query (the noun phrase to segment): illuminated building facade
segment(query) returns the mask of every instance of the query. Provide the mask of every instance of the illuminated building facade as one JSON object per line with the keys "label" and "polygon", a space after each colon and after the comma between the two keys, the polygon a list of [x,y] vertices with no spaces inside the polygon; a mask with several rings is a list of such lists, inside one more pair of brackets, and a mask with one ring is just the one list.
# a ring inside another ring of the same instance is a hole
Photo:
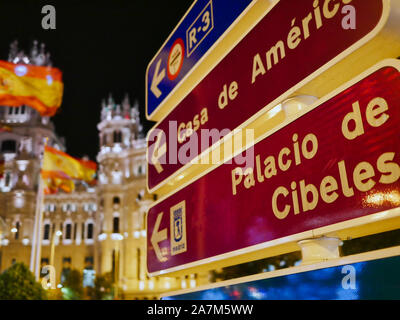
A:
{"label": "illuminated building facade", "polygon": [[[41,241],[42,247],[41,266],[51,264],[55,267],[57,285],[62,284],[71,269],[76,269],[83,273],[83,287],[93,286],[95,275],[111,272],[118,286],[119,296],[127,298],[150,299],[158,297],[161,292],[192,287],[207,281],[207,276],[187,275],[180,278],[148,278],[146,271],[146,250],[145,214],[154,197],[146,192],[146,145],[139,118],[138,104],[131,105],[127,95],[119,106],[110,95],[107,101],[102,101],[100,122],[98,126],[100,142],[100,148],[97,159],[99,165],[97,186],[93,187],[76,181],[74,192],[45,195]],[[23,262],[29,266],[38,186],[41,154],[43,150],[44,137],[48,137],[48,145],[65,152],[65,141],[56,135],[54,125],[48,117],[41,117],[38,112],[26,106],[18,108],[3,106],[0,109],[0,150],[1,158],[4,162],[4,173],[0,181],[0,229],[1,235],[0,258],[0,271],[3,271],[15,262]],[[16,43],[12,44],[8,61],[16,63],[43,65],[51,65],[48,53],[35,42],[29,56],[18,50]]]}

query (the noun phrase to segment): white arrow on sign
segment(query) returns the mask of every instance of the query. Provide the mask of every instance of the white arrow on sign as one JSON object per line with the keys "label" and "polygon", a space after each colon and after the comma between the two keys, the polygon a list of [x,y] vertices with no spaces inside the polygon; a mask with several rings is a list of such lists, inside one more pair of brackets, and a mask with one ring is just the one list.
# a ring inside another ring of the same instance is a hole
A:
{"label": "white arrow on sign", "polygon": [[167,239],[167,230],[166,228],[160,231],[159,230],[159,229],[163,214],[163,212],[159,213],[161,214],[158,214],[151,238],[151,242],[155,251],[157,257],[159,261],[163,262],[167,260],[167,258],[162,254],[159,246],[158,243]]}
{"label": "white arrow on sign", "polygon": [[167,152],[167,142],[163,143],[160,147],[160,140],[161,142],[163,132],[161,131],[157,134],[157,139],[155,145],[154,143],[154,148],[151,156],[151,160],[150,164],[154,165],[158,173],[160,173],[164,170],[161,164],[159,159]]}
{"label": "white arrow on sign", "polygon": [[155,70],[152,80],[151,86],[151,90],[156,97],[157,98],[159,98],[162,93],[158,87],[159,83],[162,81],[165,76],[165,68],[162,69],[160,73],[159,72],[160,67],[161,63],[161,59],[160,59],[157,64]]}

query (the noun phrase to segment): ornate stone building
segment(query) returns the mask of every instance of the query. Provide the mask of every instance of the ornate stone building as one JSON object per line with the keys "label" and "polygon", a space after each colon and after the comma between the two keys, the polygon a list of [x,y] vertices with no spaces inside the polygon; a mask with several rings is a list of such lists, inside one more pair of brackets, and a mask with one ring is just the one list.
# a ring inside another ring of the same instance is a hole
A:
{"label": "ornate stone building", "polygon": [[[102,102],[99,126],[100,149],[97,156],[98,168],[98,183],[94,188],[77,181],[75,191],[71,193],[60,193],[45,196],[41,241],[41,258],[42,266],[52,264],[56,271],[56,280],[59,289],[70,270],[77,269],[83,273],[83,286],[93,286],[95,275],[112,272],[119,291],[119,295],[126,298],[150,299],[158,297],[161,292],[197,286],[197,275],[187,275],[180,278],[148,278],[146,272],[146,248],[145,213],[154,198],[146,192],[145,182],[146,172],[146,146],[139,118],[138,104],[131,105],[127,95],[120,105],[116,104],[111,96],[107,100]],[[0,156],[4,161],[5,170],[0,182],[0,271],[4,270],[17,261],[30,265],[30,258],[41,155],[43,151],[44,137],[48,137],[48,144],[65,152],[65,141],[56,135],[53,124],[49,118],[40,116],[36,111],[27,106],[17,107],[0,106]],[[51,65],[48,53],[35,42],[29,56],[18,50],[16,43],[12,44],[8,60],[17,63],[41,65]]]}
{"label": "ornate stone building", "polygon": [[100,150],[97,159],[99,165],[97,193],[98,197],[98,214],[97,225],[99,229],[98,244],[98,272],[102,273],[110,271],[114,273],[120,288],[124,291],[125,297],[134,298],[149,298],[156,297],[159,292],[178,288],[178,281],[172,278],[148,279],[146,272],[146,245],[145,214],[153,199],[146,191],[146,143],[142,133],[142,129],[139,118],[139,112],[137,102],[131,109],[129,99],[125,97],[121,105],[115,103],[110,95],[107,102],[102,102],[101,121],[98,125],[100,140]]}

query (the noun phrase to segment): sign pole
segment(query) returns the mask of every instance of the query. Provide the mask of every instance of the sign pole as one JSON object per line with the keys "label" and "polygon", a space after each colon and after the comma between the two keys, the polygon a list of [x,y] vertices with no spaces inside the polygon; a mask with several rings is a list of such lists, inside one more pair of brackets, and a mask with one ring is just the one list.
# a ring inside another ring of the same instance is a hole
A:
{"label": "sign pole", "polygon": [[43,180],[40,174],[39,187],[39,204],[38,202],[39,207],[37,213],[38,213],[38,217],[37,238],[37,243],[36,241],[37,246],[36,253],[35,270],[35,274],[36,280],[39,280],[40,272],[40,267],[41,249],[42,233],[43,211],[44,198],[43,191]]}
{"label": "sign pole", "polygon": [[39,183],[38,188],[38,192],[36,200],[36,206],[34,228],[33,232],[32,245],[31,255],[30,262],[30,268],[31,272],[35,274],[36,280],[39,280],[39,276],[41,249],[41,226],[43,218],[43,205],[44,201],[43,190],[43,180],[41,176],[41,169],[42,169],[45,147],[47,144],[48,139],[46,136],[44,143],[43,152],[43,156],[40,162]]}
{"label": "sign pole", "polygon": [[[39,178],[39,184],[36,202],[35,218],[34,222],[34,226],[32,240],[32,245],[30,261],[30,268],[31,272],[35,274],[35,265],[36,247],[37,236],[38,220],[39,213],[38,212],[39,208],[38,204],[40,203],[40,194],[41,182],[41,178]],[[38,174],[41,175],[41,173]]]}

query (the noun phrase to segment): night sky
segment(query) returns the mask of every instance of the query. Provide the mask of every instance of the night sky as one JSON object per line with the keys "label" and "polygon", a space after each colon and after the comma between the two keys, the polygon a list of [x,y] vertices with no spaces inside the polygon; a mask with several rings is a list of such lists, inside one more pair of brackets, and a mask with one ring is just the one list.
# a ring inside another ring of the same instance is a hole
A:
{"label": "night sky", "polygon": [[[0,0],[0,60],[7,60],[10,42],[19,40],[19,49],[29,53],[33,40],[46,43],[46,51],[50,52],[53,66],[62,70],[64,86],[63,102],[56,116],[52,117],[58,135],[66,138],[67,153],[77,157],[88,155],[93,161],[98,151],[98,132],[96,126],[100,119],[101,101],[111,93],[118,104],[127,92],[132,102],[136,97],[139,102],[142,122],[147,130],[153,123],[145,121],[145,72],[148,64],[193,2],[192,0],[141,0],[79,1],[69,0],[52,1],[18,0]],[[56,30],[44,30],[40,25],[44,16],[41,12],[42,6],[47,4],[55,5],[56,11]]]}

